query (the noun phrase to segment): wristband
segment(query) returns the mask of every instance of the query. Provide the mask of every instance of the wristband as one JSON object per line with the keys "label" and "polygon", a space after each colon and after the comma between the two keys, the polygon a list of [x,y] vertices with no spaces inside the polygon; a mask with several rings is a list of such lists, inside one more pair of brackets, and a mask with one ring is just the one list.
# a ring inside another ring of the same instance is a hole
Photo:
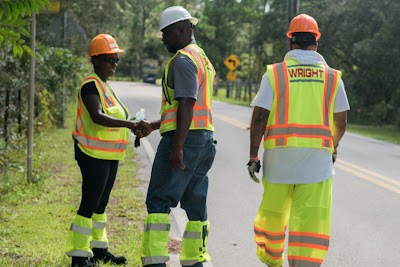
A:
{"label": "wristband", "polygon": [[250,160],[256,161],[259,160],[258,154],[257,156],[250,156]]}

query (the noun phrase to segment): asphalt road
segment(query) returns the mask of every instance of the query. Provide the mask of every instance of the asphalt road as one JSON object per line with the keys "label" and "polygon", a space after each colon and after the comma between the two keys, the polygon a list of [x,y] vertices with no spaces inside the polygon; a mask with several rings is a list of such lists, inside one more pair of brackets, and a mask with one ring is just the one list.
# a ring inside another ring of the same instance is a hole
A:
{"label": "asphalt road", "polygon": [[[335,165],[336,173],[334,184],[331,244],[327,257],[322,266],[327,267],[351,267],[400,266],[400,248],[399,244],[400,230],[400,214],[398,205],[400,198],[400,147],[386,143],[346,133],[338,150],[338,160]],[[209,175],[210,180],[208,206],[211,229],[209,240],[209,251],[213,258],[212,267],[265,267],[255,256],[256,247],[253,238],[253,220],[261,200],[262,186],[253,182],[248,176],[245,165],[248,159],[249,143],[249,133],[247,129],[251,114],[250,108],[213,101],[213,116],[216,129],[215,138],[218,142],[216,159]],[[117,93],[133,114],[141,108],[145,108],[147,120],[158,120],[161,98],[161,88],[155,85],[124,82],[110,82]],[[151,158],[151,153],[155,152],[160,138],[158,132],[154,132],[141,143],[143,144],[138,151],[140,156]],[[173,213],[174,226],[171,234],[177,236],[183,231],[185,219],[182,210],[176,209]],[[144,169],[149,170],[149,162]]]}

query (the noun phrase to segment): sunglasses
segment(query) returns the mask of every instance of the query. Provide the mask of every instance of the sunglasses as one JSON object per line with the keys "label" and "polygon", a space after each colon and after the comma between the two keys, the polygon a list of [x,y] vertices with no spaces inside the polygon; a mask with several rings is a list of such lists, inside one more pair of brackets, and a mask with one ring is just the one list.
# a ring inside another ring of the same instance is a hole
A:
{"label": "sunglasses", "polygon": [[118,58],[106,57],[104,58],[100,58],[103,62],[111,64],[113,63],[118,64],[118,63],[120,59]]}

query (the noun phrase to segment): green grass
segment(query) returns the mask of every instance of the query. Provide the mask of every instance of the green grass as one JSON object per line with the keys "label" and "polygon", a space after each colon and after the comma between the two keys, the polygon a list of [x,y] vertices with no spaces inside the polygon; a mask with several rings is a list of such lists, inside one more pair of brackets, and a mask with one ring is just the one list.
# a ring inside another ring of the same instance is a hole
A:
{"label": "green grass", "polygon": [[358,134],[368,137],[376,139],[395,144],[400,144],[400,129],[393,126],[388,125],[386,126],[373,126],[359,125],[355,125],[350,123],[347,127],[347,131]]}
{"label": "green grass", "polygon": [[[41,165],[40,172],[37,176],[41,180],[37,183],[29,185],[25,183],[13,186],[8,193],[1,196],[0,215],[0,266],[13,267],[24,267],[41,266],[64,267],[70,265],[70,258],[65,255],[65,245],[71,220],[78,208],[81,195],[81,175],[78,167],[74,159],[71,132],[72,126],[65,129],[53,129],[36,138],[34,150],[36,165]],[[129,262],[129,266],[140,266],[140,243],[142,232],[142,226],[145,215],[143,195],[140,190],[140,181],[134,177],[138,167],[135,161],[133,149],[131,145],[127,150],[127,157],[121,161],[118,176],[106,211],[108,215],[109,221],[107,228],[110,242],[110,250],[125,255]],[[71,111],[66,121],[73,121]]]}
{"label": "green grass", "polygon": [[220,87],[218,90],[218,94],[213,96],[213,100],[216,100],[233,104],[245,106],[250,106],[251,101],[254,97],[255,95],[254,93],[251,100],[250,100],[245,100],[244,94],[244,90],[242,90],[241,99],[236,99],[235,96],[235,92],[233,89],[231,92],[230,98],[226,97],[226,89],[225,87],[223,88]]}

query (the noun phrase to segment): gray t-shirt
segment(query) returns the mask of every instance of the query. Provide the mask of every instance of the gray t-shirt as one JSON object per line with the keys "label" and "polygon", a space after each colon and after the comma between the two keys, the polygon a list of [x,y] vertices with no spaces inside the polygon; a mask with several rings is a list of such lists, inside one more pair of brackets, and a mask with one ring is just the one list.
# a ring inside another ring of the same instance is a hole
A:
{"label": "gray t-shirt", "polygon": [[188,56],[182,54],[178,54],[173,60],[170,65],[168,73],[167,84],[171,89],[174,89],[174,97],[177,101],[181,98],[192,98],[197,100],[198,90],[198,82],[197,67],[194,63]]}

